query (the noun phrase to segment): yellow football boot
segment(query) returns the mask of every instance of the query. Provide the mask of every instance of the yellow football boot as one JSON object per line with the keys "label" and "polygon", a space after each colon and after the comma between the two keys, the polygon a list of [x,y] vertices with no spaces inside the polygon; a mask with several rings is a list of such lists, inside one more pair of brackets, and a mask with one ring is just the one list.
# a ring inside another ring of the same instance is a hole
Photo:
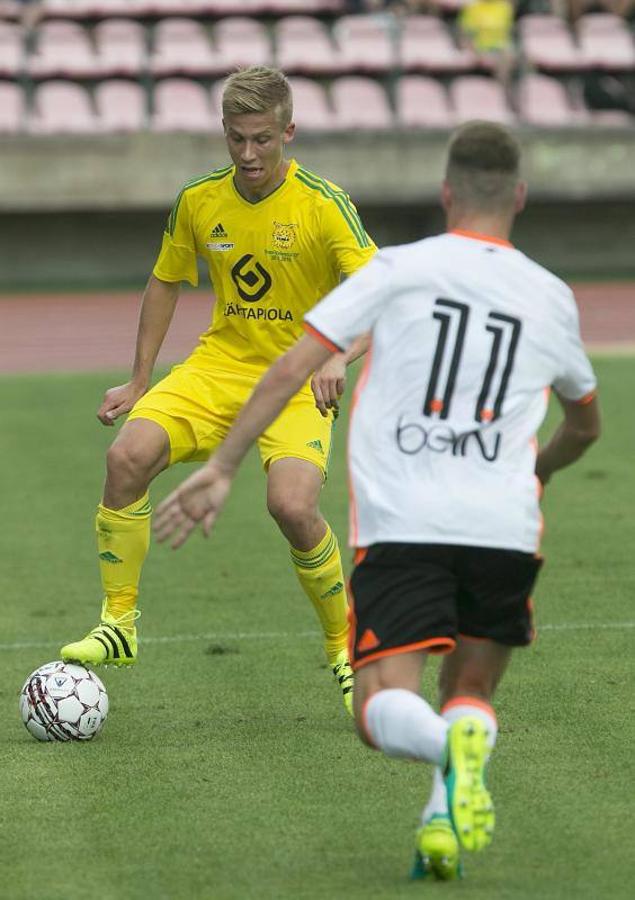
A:
{"label": "yellow football boot", "polygon": [[462,869],[460,859],[460,847],[448,815],[435,814],[416,831],[415,859],[410,878],[417,879],[432,877],[441,881],[455,880],[462,877]]}
{"label": "yellow football boot", "polygon": [[444,777],[447,793],[450,817],[460,844],[468,851],[480,851],[491,843],[494,831],[495,817],[492,799],[484,783],[485,770],[490,751],[488,745],[486,728],[480,720],[473,716],[463,716],[450,727],[448,734],[448,759]]}
{"label": "yellow football boot", "polygon": [[353,717],[353,694],[354,674],[348,658],[348,654],[346,650],[342,650],[330,665],[334,676],[341,690],[345,707],[349,714]]}
{"label": "yellow football boot", "polygon": [[65,645],[60,651],[61,659],[67,662],[76,662],[86,666],[113,665],[120,667],[134,665],[137,660],[137,637],[134,622],[139,615],[139,611],[116,618],[107,614],[104,602],[100,624],[91,630],[82,640]]}

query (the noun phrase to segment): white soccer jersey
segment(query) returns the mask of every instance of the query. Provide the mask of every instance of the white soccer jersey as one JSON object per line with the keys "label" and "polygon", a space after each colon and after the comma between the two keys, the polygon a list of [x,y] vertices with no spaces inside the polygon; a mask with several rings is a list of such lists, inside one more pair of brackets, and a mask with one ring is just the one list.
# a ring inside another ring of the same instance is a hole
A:
{"label": "white soccer jersey", "polygon": [[306,315],[305,326],[337,349],[346,349],[359,334],[372,331],[372,346],[355,392],[349,435],[349,461],[351,488],[350,539],[352,546],[363,547],[379,542],[442,543],[537,551],[541,528],[538,483],[534,473],[537,448],[535,436],[545,414],[551,385],[565,399],[588,403],[597,383],[581,343],[576,305],[571,291],[562,281],[504,241],[458,230],[411,244],[384,249],[365,267],[332,292]]}

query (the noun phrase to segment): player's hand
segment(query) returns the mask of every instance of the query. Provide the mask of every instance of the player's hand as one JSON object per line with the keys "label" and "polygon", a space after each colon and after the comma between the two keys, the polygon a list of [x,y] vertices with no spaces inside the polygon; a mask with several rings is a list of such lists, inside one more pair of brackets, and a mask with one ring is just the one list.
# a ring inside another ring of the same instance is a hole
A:
{"label": "player's hand", "polygon": [[147,388],[131,381],[126,384],[114,387],[106,391],[102,402],[97,412],[97,417],[101,423],[107,426],[113,426],[116,419],[122,415],[128,413],[132,408],[140,397],[145,393]]}
{"label": "player's hand", "polygon": [[221,510],[230,491],[233,475],[218,466],[213,459],[189,477],[157,507],[153,528],[160,543],[172,536],[171,546],[175,549],[182,545],[197,525],[201,524],[204,535],[208,536]]}
{"label": "player's hand", "polygon": [[339,399],[344,392],[346,381],[346,364],[343,353],[334,353],[323,366],[314,373],[311,382],[311,388],[315,398],[316,405],[322,416],[327,417],[329,408],[334,411],[336,416],[339,412]]}

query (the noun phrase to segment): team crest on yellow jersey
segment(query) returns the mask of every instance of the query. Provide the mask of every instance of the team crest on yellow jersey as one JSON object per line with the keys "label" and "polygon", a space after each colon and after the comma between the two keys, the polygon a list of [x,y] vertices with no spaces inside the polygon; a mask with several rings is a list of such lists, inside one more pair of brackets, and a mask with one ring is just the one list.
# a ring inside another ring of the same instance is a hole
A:
{"label": "team crest on yellow jersey", "polygon": [[297,224],[293,223],[285,224],[273,220],[273,243],[275,248],[279,250],[289,250],[294,246],[296,238],[296,232]]}

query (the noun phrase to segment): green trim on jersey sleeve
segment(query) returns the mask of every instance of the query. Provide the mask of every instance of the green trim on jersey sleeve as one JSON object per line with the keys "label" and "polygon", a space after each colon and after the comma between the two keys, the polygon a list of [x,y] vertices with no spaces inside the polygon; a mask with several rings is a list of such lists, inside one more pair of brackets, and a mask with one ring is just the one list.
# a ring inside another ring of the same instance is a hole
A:
{"label": "green trim on jersey sleeve", "polygon": [[233,165],[229,165],[215,170],[205,175],[186,183],[179,193],[168,219],[167,226],[167,232],[170,236],[174,235],[179,206],[184,193],[191,188],[198,186],[206,182],[217,181],[224,179],[233,169]]}
{"label": "green trim on jersey sleeve", "polygon": [[349,197],[344,191],[334,189],[321,177],[300,166],[294,176],[308,187],[319,192],[327,199],[332,199],[336,204],[361,248],[368,248],[372,246],[371,242],[366,233],[360,218]]}

